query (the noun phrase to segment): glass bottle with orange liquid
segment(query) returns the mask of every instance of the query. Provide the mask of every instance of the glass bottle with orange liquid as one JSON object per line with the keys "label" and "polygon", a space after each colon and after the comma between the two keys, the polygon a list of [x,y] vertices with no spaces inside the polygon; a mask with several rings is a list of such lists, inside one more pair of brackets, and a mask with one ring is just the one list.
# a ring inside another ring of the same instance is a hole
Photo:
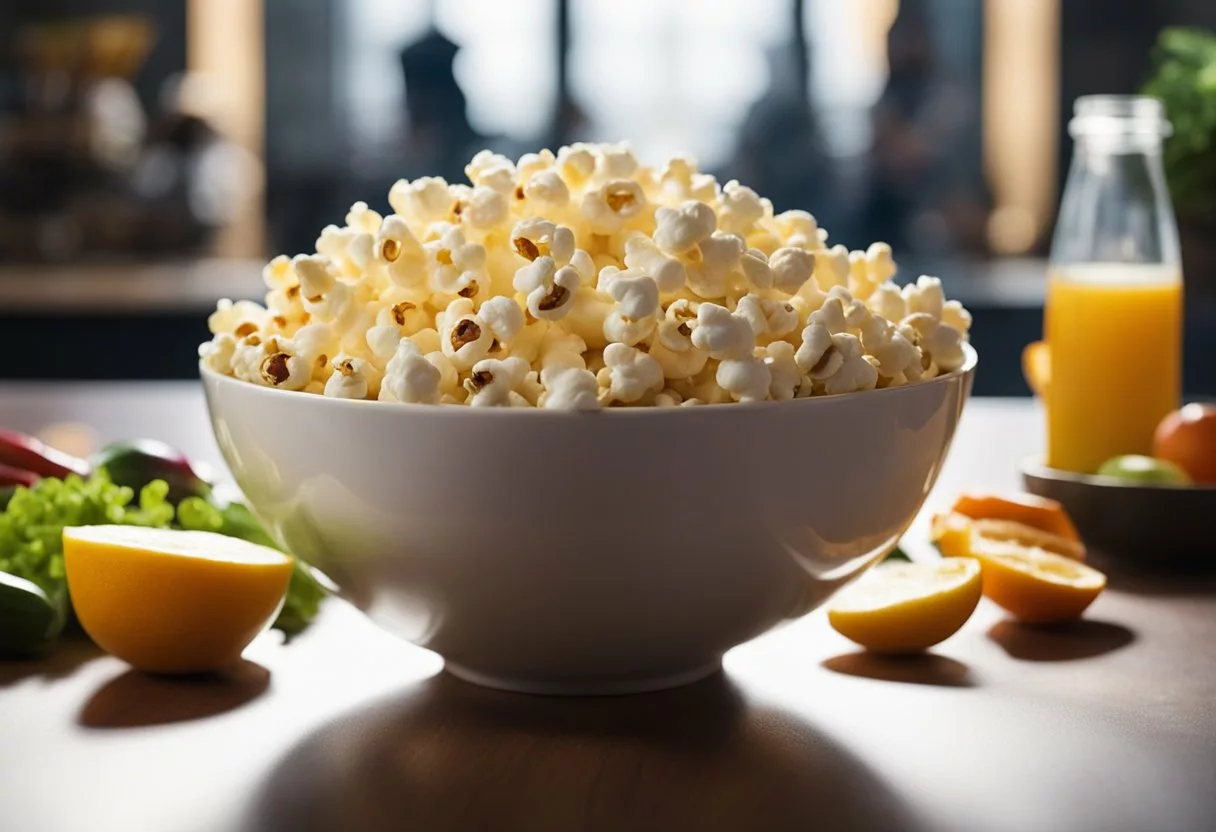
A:
{"label": "glass bottle with orange liquid", "polygon": [[1161,158],[1162,140],[1171,132],[1159,100],[1134,96],[1089,96],[1078,98],[1069,128],[1076,144],[1052,245],[1046,301],[1045,330],[1050,373],[1043,392],[1048,420],[1048,466],[1090,474],[1113,455],[1151,453],[1152,435],[1161,419],[1180,404],[1182,366],[1183,290],[1177,228],[1166,187]]}

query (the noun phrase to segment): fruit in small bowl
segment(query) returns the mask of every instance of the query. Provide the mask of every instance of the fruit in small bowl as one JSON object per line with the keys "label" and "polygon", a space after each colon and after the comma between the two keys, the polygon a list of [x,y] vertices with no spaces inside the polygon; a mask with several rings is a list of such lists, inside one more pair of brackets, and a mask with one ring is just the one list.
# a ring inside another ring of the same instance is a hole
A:
{"label": "fruit in small bowl", "polygon": [[684,408],[633,408],[591,413],[370,402],[304,395],[245,382],[201,368],[214,434],[234,477],[266,526],[294,552],[329,574],[384,627],[445,657],[449,671],[472,681],[507,689],[559,694],[620,693],[669,687],[713,673],[726,650],[817,607],[893,548],[920,509],[942,465],[971,386],[976,360],[970,346],[962,370],[901,387],[788,401]]}
{"label": "fruit in small bowl", "polygon": [[1216,405],[1192,403],[1168,415],[1156,429],[1153,445],[1153,457],[1172,463],[1183,470],[1193,482],[1208,485],[1216,485]]}

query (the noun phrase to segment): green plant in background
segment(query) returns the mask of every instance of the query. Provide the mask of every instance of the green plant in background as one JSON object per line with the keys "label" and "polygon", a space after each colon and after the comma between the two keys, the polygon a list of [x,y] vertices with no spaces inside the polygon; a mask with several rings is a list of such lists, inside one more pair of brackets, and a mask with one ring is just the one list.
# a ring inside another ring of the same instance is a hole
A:
{"label": "green plant in background", "polygon": [[1162,99],[1174,132],[1165,144],[1163,161],[1169,186],[1176,210],[1180,217],[1209,220],[1216,220],[1216,34],[1202,29],[1171,27],[1161,31],[1154,53],[1152,76],[1143,89],[1143,93]]}

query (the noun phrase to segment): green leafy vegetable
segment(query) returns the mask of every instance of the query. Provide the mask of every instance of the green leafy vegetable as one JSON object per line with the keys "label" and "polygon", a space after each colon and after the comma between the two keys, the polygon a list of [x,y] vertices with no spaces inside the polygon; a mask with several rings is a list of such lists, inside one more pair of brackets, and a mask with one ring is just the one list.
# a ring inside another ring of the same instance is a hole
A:
{"label": "green leafy vegetable", "polygon": [[68,526],[111,524],[168,527],[174,516],[173,508],[165,500],[168,489],[164,482],[153,482],[141,489],[138,504],[131,505],[135,495],[132,489],[113,484],[103,470],[86,479],[73,475],[65,479],[45,478],[29,488],[17,487],[0,518],[0,570],[32,582],[55,601],[66,602],[66,593],[62,546],[62,530]]}
{"label": "green leafy vegetable", "polygon": [[1216,190],[1216,34],[1201,29],[1169,26],[1160,33],[1155,52],[1153,76],[1143,88],[1144,94],[1162,99],[1174,133],[1165,143],[1163,160],[1171,195],[1180,215],[1216,217],[1212,195]]}
{"label": "green leafy vegetable", "polygon": [[[0,515],[0,571],[31,582],[46,595],[65,619],[70,611],[63,560],[62,531],[70,526],[115,524],[211,531],[282,549],[259,524],[247,507],[237,502],[217,506],[200,497],[185,498],[176,510],[168,501],[169,487],[163,480],[154,480],[141,488],[136,503],[133,489],[113,483],[103,468],[85,480],[75,474],[64,479],[44,478],[30,488],[17,487]],[[297,561],[283,608],[274,626],[290,635],[299,632],[315,617],[326,592],[308,568]]]}
{"label": "green leafy vegetable", "polygon": [[883,560],[883,562],[896,561],[911,562],[911,559],[898,544]]}

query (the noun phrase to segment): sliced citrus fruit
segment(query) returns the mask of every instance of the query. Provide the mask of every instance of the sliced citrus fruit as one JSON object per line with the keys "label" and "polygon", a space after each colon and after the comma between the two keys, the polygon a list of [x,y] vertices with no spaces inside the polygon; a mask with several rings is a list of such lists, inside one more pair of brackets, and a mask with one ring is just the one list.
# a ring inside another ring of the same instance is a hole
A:
{"label": "sliced citrus fruit", "polygon": [[922,651],[953,635],[972,614],[981,596],[981,568],[977,561],[965,558],[878,567],[840,595],[828,612],[829,623],[842,635],[874,652],[896,654]]}
{"label": "sliced citrus fruit", "polygon": [[972,535],[972,557],[978,559],[982,567],[983,594],[1022,621],[1037,623],[1059,622],[1078,618],[1106,586],[1107,580],[1103,573],[1075,560],[1055,553],[1009,541],[996,541]]}
{"label": "sliced citrus fruit", "polygon": [[954,504],[951,511],[976,519],[1006,520],[1023,524],[1079,542],[1080,536],[1070,517],[1058,501],[1030,494],[962,494]]}
{"label": "sliced citrus fruit", "polygon": [[971,554],[972,536],[977,535],[987,540],[1011,542],[1052,552],[1082,562],[1087,554],[1084,544],[1077,540],[1047,532],[1035,527],[1014,521],[991,519],[974,520],[956,512],[934,516],[931,527],[931,539],[945,556],[967,556]]}
{"label": "sliced citrus fruit", "polygon": [[1022,354],[1022,367],[1025,379],[1028,385],[1035,394],[1041,398],[1046,396],[1051,378],[1051,361],[1049,345],[1043,341],[1035,341],[1025,347]]}
{"label": "sliced citrus fruit", "polygon": [[294,566],[291,557],[274,549],[214,533],[108,525],[65,528],[63,538],[67,582],[76,614],[88,635],[102,648],[140,669],[156,672],[202,672],[235,663],[246,646],[271,622],[281,605]]}

